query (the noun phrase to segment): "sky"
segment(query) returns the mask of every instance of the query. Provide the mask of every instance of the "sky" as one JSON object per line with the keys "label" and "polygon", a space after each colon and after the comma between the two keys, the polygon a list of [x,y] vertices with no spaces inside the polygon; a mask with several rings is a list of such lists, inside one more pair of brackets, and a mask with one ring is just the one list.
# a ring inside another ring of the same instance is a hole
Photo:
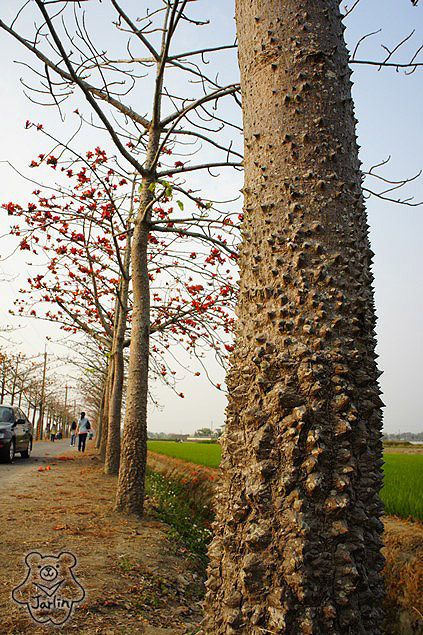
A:
{"label": "sky", "polygon": [[[379,365],[383,372],[380,380],[385,404],[384,431],[423,431],[420,399],[423,338],[421,325],[423,309],[422,260],[423,207],[400,206],[371,197],[367,204],[372,248],[375,253],[374,266]],[[391,69],[354,65],[352,79],[361,157],[364,170],[390,156],[391,160],[382,172],[383,176],[396,180],[414,175],[423,167],[421,109],[423,94],[423,68],[410,75]],[[31,78],[27,67],[16,64],[15,59],[35,66],[33,60],[5,32],[0,32],[0,195],[1,202],[23,199],[33,188],[4,162],[9,162],[28,176],[28,164],[40,151],[40,136],[24,129],[25,120],[40,121],[54,133],[67,135],[73,126],[72,111],[82,104],[75,95],[65,108],[66,118],[63,124],[54,109],[34,105],[25,97],[20,77]],[[414,29],[414,35],[397,54],[396,60],[408,60],[423,42],[423,6],[413,7],[408,0],[362,0],[345,21],[347,43],[351,52],[362,35],[382,29],[379,33],[362,41],[355,58],[380,60],[387,54],[382,45],[392,48]],[[224,423],[225,393],[214,388],[205,378],[195,378],[181,369],[178,373],[185,400],[159,384],[152,385],[152,393],[162,407],[150,407],[148,428],[152,431],[181,432],[192,433],[195,429],[206,426],[220,427]],[[5,259],[17,244],[7,235],[9,219],[0,213],[0,285],[1,290],[0,325],[13,324],[17,329],[12,334],[12,349],[34,354],[43,353],[47,335],[50,355],[64,355],[63,334],[50,324],[34,320],[18,320],[7,314],[30,269],[20,253]],[[233,2],[198,0],[196,12],[210,18],[207,43],[233,43],[235,32]],[[99,4],[91,0],[92,17],[97,17],[95,36],[103,48],[116,46],[105,26],[109,9],[108,1]],[[240,176],[226,173],[219,178],[217,188],[221,198],[239,196]],[[234,53],[221,58],[218,69],[223,81],[237,81],[238,71]],[[423,201],[423,179],[419,178],[408,186],[403,196],[414,196],[416,201]],[[0,18],[7,23],[22,3],[10,1],[0,8]],[[225,383],[223,372],[211,358],[207,365],[215,383]],[[202,46],[202,30],[198,29],[190,39],[188,48]],[[96,143],[98,132],[84,131],[83,143]],[[187,51],[187,36],[183,33],[176,45]],[[50,371],[59,374],[76,373],[67,366]],[[128,0],[122,5],[132,10],[138,3]],[[142,108],[143,98],[140,94],[137,106]],[[376,184],[368,180],[366,188]]]}

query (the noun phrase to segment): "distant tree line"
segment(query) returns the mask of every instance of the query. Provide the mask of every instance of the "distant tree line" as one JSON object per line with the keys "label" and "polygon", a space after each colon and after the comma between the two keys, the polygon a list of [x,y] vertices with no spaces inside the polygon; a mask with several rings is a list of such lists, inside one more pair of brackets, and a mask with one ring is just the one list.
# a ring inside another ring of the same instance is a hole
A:
{"label": "distant tree line", "polygon": [[383,435],[383,440],[393,440],[414,441],[419,441],[423,442],[423,432],[416,433],[410,432],[400,432],[398,433],[392,433]]}
{"label": "distant tree line", "polygon": [[221,436],[221,429],[212,430],[211,428],[200,428],[195,431],[192,435],[179,433],[155,432],[147,432],[148,439],[166,439],[170,440],[175,439],[179,439],[183,437],[188,437],[190,436],[198,438],[203,438],[207,437],[212,438],[217,438]]}

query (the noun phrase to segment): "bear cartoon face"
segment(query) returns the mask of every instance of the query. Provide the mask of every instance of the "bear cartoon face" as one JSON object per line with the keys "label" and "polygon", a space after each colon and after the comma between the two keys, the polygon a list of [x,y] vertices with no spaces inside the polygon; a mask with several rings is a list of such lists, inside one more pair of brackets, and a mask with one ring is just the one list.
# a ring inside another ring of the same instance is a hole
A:
{"label": "bear cartoon face", "polygon": [[76,578],[72,570],[77,562],[75,556],[68,552],[62,552],[58,556],[48,555],[44,556],[38,552],[32,552],[26,555],[25,562],[27,569],[26,579],[12,591],[12,598],[15,602],[26,606],[33,620],[38,623],[60,625],[67,621],[71,615],[74,605],[85,598],[85,591]]}

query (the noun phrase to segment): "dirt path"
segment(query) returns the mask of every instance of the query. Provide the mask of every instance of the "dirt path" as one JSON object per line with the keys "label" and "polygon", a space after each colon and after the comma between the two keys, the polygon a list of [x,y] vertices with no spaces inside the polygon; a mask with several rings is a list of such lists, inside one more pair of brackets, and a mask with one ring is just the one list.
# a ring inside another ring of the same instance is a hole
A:
{"label": "dirt path", "polygon": [[26,553],[37,551],[44,555],[70,551],[79,560],[74,570],[87,595],[59,632],[86,635],[175,635],[195,632],[200,619],[203,582],[201,569],[168,538],[168,527],[149,516],[149,500],[145,519],[123,517],[113,512],[112,508],[116,479],[104,476],[93,447],[84,455],[78,454],[64,442],[34,444],[34,456],[28,461],[17,459],[13,465],[0,465],[0,525],[2,533],[0,559],[0,631],[1,635],[45,634],[46,627],[32,623],[25,607],[15,604],[11,598],[12,589],[23,581],[27,570],[24,560]]}

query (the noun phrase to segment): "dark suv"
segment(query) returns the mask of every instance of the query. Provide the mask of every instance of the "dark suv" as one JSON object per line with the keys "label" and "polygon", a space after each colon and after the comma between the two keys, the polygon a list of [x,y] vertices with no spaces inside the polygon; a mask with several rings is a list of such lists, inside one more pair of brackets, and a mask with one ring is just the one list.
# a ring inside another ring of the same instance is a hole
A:
{"label": "dark suv", "polygon": [[17,407],[0,404],[0,457],[9,462],[13,461],[16,452],[20,452],[22,458],[29,458],[32,447],[32,425],[21,409]]}

